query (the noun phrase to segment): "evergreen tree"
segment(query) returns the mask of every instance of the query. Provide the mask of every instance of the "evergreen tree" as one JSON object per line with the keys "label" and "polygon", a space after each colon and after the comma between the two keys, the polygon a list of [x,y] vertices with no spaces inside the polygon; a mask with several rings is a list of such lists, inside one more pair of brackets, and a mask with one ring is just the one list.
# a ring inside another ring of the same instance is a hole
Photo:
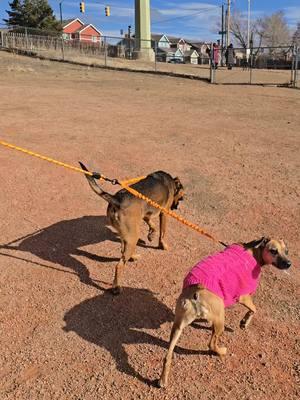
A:
{"label": "evergreen tree", "polygon": [[48,0],[14,0],[10,3],[11,11],[7,11],[9,18],[5,22],[10,26],[18,26],[31,28],[35,28],[43,30],[53,30],[60,31],[61,27],[60,23],[56,19],[53,13],[53,11],[48,2]]}
{"label": "evergreen tree", "polygon": [[8,19],[4,19],[4,22],[9,26],[22,26],[24,25],[23,12],[23,1],[21,0],[13,0],[9,5],[11,9],[12,10],[6,10],[6,11],[8,15]]}

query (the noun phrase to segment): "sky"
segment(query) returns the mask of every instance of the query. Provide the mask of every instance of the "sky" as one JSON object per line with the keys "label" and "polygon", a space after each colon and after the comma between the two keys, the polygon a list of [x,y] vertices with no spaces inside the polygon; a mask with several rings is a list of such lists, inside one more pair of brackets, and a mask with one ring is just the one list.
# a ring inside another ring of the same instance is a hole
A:
{"label": "sky", "polygon": [[[178,36],[198,40],[216,40],[218,37],[218,24],[221,19],[221,8],[222,2],[228,3],[226,0],[186,1],[182,0],[172,0],[168,1],[156,0],[150,0],[151,8],[151,23],[152,33],[164,33],[171,36]],[[85,0],[85,14],[81,14],[79,10],[79,0],[63,0],[62,7],[64,20],[75,17],[79,18],[85,23],[93,23],[104,35],[111,36],[120,36],[120,29],[127,31],[128,25],[132,25],[134,32],[134,0]],[[292,30],[295,30],[298,21],[300,23],[300,0],[250,0],[251,8],[251,13],[253,17],[263,16],[280,10],[284,11],[286,19]],[[248,4],[248,0],[232,0],[232,10],[239,10],[243,12],[247,12]],[[9,9],[8,3],[13,0],[0,0],[0,23],[4,23],[2,19],[7,17],[5,10]],[[56,15],[59,19],[59,2],[62,0],[48,0]],[[105,5],[109,5],[111,10],[111,17],[105,17]]]}

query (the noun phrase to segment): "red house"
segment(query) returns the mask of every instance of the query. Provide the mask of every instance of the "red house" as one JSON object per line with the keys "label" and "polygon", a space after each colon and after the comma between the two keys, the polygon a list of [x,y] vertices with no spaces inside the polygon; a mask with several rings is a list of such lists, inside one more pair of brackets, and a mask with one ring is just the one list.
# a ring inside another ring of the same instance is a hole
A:
{"label": "red house", "polygon": [[101,42],[102,33],[95,27],[91,24],[85,24],[78,18],[74,19],[63,21],[63,38],[66,40],[72,40],[97,43]]}

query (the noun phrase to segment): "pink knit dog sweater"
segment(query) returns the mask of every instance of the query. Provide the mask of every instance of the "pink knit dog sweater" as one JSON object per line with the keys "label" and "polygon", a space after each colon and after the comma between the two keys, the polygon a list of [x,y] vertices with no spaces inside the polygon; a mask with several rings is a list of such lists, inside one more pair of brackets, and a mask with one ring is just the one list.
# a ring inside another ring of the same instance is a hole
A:
{"label": "pink knit dog sweater", "polygon": [[213,255],[209,256],[201,261],[193,267],[184,280],[183,288],[199,284],[223,299],[225,308],[237,302],[240,296],[254,293],[258,287],[261,268],[253,256],[240,245],[234,244],[229,246],[224,250]]}

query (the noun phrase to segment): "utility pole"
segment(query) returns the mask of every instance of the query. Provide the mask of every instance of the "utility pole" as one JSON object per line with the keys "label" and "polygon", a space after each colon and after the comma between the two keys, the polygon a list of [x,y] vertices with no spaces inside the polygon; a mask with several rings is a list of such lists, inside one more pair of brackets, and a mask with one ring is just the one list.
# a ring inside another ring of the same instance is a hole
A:
{"label": "utility pole", "polygon": [[128,28],[128,37],[129,45],[128,43],[129,53],[128,52],[129,59],[132,59],[131,41],[131,25],[129,25]]}
{"label": "utility pole", "polygon": [[224,46],[224,21],[225,23],[224,18],[224,4],[222,4],[222,18],[221,33],[222,31],[221,36],[221,65],[222,67],[224,63],[223,62]]}
{"label": "utility pole", "polygon": [[[60,17],[61,29],[63,29],[63,25],[62,8],[62,4],[64,0],[61,0],[59,4],[60,13]],[[64,40],[63,33],[62,31],[61,40],[61,44],[62,58],[64,61]]]}
{"label": "utility pole", "polygon": [[62,26],[62,5],[63,1],[62,0],[59,4],[60,14],[60,20]]}
{"label": "utility pole", "polygon": [[227,10],[226,27],[226,47],[228,47],[230,43],[230,26],[231,8],[231,0],[227,0]]}

